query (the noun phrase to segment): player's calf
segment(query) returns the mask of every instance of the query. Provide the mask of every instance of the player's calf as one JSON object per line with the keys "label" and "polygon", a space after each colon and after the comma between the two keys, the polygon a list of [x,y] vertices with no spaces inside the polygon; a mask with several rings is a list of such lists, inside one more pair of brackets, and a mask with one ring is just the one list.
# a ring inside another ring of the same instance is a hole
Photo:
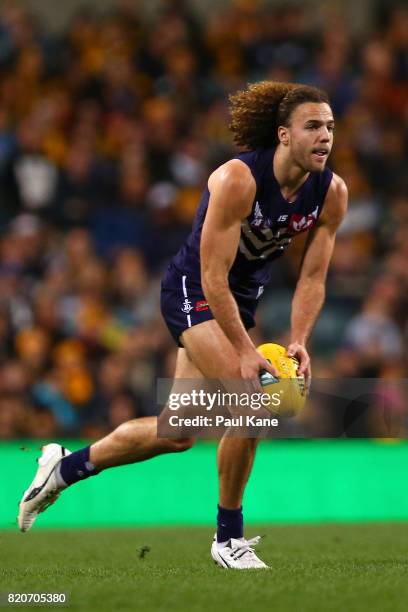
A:
{"label": "player's calf", "polygon": [[95,475],[107,468],[141,461],[160,454],[167,453],[180,452],[190,449],[194,442],[194,438],[170,439],[157,437],[157,418],[149,417],[128,422],[120,426],[113,432],[100,441],[72,453],[58,444],[50,444],[42,448],[43,452],[38,461],[39,466],[33,481],[24,494],[19,504],[18,525],[23,532],[29,530],[39,514],[56,501],[61,491],[71,485]]}

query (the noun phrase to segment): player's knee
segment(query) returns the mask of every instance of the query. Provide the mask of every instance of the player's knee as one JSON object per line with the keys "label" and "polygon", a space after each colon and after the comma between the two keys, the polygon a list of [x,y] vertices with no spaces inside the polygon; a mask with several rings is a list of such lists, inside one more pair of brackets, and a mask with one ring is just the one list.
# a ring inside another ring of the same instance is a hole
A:
{"label": "player's knee", "polygon": [[195,442],[195,438],[181,438],[179,439],[173,439],[168,441],[170,445],[172,453],[173,452],[183,452],[189,450],[193,446]]}

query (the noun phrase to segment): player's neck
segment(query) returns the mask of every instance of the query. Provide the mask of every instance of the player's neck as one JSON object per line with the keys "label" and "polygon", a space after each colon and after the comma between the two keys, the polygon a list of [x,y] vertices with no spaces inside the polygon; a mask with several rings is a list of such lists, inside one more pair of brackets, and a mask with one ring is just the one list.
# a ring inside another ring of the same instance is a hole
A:
{"label": "player's neck", "polygon": [[275,153],[273,161],[273,169],[275,177],[280,187],[282,194],[288,201],[295,200],[298,191],[302,185],[307,179],[310,173],[305,171],[296,164],[283,147],[278,146]]}

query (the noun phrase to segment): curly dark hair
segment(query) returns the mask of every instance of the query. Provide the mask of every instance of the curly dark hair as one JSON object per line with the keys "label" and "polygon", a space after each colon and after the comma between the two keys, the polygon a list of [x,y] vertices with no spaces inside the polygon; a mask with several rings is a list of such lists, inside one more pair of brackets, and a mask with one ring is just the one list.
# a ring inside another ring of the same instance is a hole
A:
{"label": "curly dark hair", "polygon": [[325,103],[330,104],[326,92],[317,88],[300,84],[269,81],[261,81],[251,85],[245,90],[240,91],[229,97],[231,118],[230,128],[234,135],[235,143],[248,149],[267,148],[278,143],[277,128],[281,125],[289,125],[291,115],[295,108],[301,104],[307,102]]}

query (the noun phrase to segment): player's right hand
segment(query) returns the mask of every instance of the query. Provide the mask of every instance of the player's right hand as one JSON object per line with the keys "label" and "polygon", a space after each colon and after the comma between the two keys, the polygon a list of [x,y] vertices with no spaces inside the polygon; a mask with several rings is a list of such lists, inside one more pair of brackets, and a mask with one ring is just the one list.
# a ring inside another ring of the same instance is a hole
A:
{"label": "player's right hand", "polygon": [[262,371],[265,370],[272,374],[274,377],[278,377],[278,371],[254,348],[252,349],[240,354],[240,369],[241,377],[245,380],[259,381],[259,377]]}

